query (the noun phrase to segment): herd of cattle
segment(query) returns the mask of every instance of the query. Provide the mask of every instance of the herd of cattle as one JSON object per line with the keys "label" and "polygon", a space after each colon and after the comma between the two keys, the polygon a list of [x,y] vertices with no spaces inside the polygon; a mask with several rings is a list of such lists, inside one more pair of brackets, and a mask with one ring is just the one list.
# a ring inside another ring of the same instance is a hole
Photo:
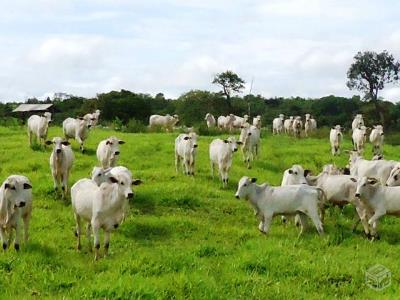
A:
{"label": "herd of cattle", "polygon": [[[383,137],[383,127],[379,124],[372,129],[370,138],[375,156],[372,160],[362,159],[368,128],[365,126],[362,115],[357,115],[352,124],[353,151],[348,151],[350,156],[349,165],[343,169],[339,169],[334,165],[326,165],[318,176],[314,176],[300,165],[295,165],[284,171],[281,186],[273,187],[266,183],[258,185],[255,178],[241,177],[235,197],[249,200],[254,209],[256,215],[260,220],[259,231],[267,233],[273,217],[277,215],[287,216],[296,215],[296,222],[301,225],[301,235],[307,223],[306,215],[311,219],[319,233],[323,234],[324,210],[328,204],[343,206],[349,204],[354,205],[367,237],[376,238],[378,219],[385,214],[400,215],[400,162],[383,159],[382,153]],[[131,186],[141,184],[141,179],[134,179],[130,170],[122,166],[116,166],[120,153],[119,146],[125,142],[113,136],[99,142],[96,153],[100,165],[93,168],[91,179],[86,178],[78,180],[71,188],[71,202],[76,224],[77,248],[81,249],[81,222],[86,221],[86,236],[91,246],[91,232],[94,236],[95,259],[99,258],[100,241],[99,236],[100,229],[104,229],[104,255],[108,252],[111,231],[117,228],[125,217],[129,200],[135,196]],[[66,199],[68,191],[68,179],[75,157],[68,141],[72,137],[80,144],[80,150],[84,152],[84,142],[88,136],[90,129],[98,123],[100,110],[79,118],[67,118],[63,123],[64,138],[54,137],[51,141],[47,140],[48,127],[51,120],[51,114],[45,112],[43,116],[33,115],[28,120],[28,136],[31,145],[35,136],[41,143],[54,146],[49,161],[56,193],[61,186],[61,197]],[[210,172],[214,176],[214,167],[218,168],[223,187],[227,187],[234,152],[241,148],[244,163],[250,169],[252,161],[258,157],[261,143],[261,116],[254,117],[251,126],[248,115],[241,117],[233,115],[215,117],[208,113],[205,117],[206,125],[232,131],[239,128],[240,134],[238,141],[233,135],[225,139],[215,138],[209,145]],[[14,229],[16,234],[14,243],[15,249],[19,249],[20,227],[21,219],[24,224],[24,238],[27,242],[32,206],[32,185],[27,177],[19,175],[10,175],[0,187],[0,233],[3,249],[7,249],[12,239]],[[198,136],[192,129],[185,133],[179,134],[175,141],[175,166],[178,173],[180,165],[186,175],[194,175],[198,144]],[[286,133],[300,138],[303,125],[301,117],[290,117],[286,120],[283,114],[273,120],[272,129],[274,135]],[[170,132],[180,119],[177,115],[171,116],[151,115],[149,122],[150,127],[160,126]],[[333,155],[339,155],[343,129],[339,124],[330,130],[330,141]],[[305,136],[309,136],[317,127],[317,121],[306,113],[304,124]]]}

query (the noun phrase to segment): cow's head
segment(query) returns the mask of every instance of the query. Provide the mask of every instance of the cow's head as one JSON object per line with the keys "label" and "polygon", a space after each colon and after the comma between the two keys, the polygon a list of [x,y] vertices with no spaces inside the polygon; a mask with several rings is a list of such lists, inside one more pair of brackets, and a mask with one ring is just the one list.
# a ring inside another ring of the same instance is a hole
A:
{"label": "cow's head", "polygon": [[238,199],[247,199],[250,194],[254,191],[254,184],[256,183],[257,179],[255,178],[250,178],[246,176],[245,176],[241,178],[238,184],[238,188],[235,194],[235,197]]}
{"label": "cow's head", "polygon": [[358,182],[355,196],[358,198],[364,199],[368,199],[373,195],[380,184],[378,180],[375,178],[365,177],[365,176],[358,180]]}
{"label": "cow's head", "polygon": [[51,141],[49,140],[45,141],[46,145],[50,145],[53,144],[53,150],[56,155],[60,155],[62,151],[62,146],[69,146],[70,144],[69,142],[64,140],[60,137],[54,137]]}

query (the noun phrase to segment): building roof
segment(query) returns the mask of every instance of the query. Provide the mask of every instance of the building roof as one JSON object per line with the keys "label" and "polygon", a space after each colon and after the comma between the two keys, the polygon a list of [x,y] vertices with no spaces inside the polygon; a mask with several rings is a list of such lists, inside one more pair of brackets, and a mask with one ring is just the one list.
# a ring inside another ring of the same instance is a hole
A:
{"label": "building roof", "polygon": [[20,104],[18,107],[13,110],[13,112],[20,112],[37,111],[44,111],[51,107],[54,104]]}

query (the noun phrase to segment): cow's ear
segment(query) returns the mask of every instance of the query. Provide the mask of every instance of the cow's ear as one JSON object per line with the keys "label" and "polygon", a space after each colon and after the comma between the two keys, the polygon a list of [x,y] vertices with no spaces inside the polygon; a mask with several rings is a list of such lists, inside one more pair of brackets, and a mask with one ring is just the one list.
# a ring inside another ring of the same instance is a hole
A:
{"label": "cow's ear", "polygon": [[333,129],[335,129],[335,127],[330,128]]}
{"label": "cow's ear", "polygon": [[109,181],[112,183],[118,183],[118,181],[115,177],[111,176],[110,178],[109,176]]}
{"label": "cow's ear", "polygon": [[44,143],[47,145],[51,145],[52,143],[52,141],[48,140]]}
{"label": "cow's ear", "polygon": [[357,179],[351,177],[350,180],[354,182],[357,182]]}
{"label": "cow's ear", "polygon": [[304,170],[304,177],[308,177],[307,176],[312,173],[311,170],[306,170],[308,169]]}
{"label": "cow's ear", "polygon": [[82,117],[78,117],[79,120],[84,120],[84,118]]}
{"label": "cow's ear", "polygon": [[106,145],[112,144],[108,139],[106,142]]}
{"label": "cow's ear", "polygon": [[257,178],[253,178],[255,177],[251,178],[251,182],[254,183],[257,181]]}
{"label": "cow's ear", "polygon": [[373,178],[368,178],[368,183],[372,185],[376,184],[378,182],[377,179]]}
{"label": "cow's ear", "polygon": [[185,136],[184,139],[184,140],[188,140],[189,138],[189,136]]}
{"label": "cow's ear", "polygon": [[71,144],[67,141],[63,141],[62,144],[63,145],[65,146],[69,146]]}
{"label": "cow's ear", "polygon": [[121,144],[125,144],[125,141],[121,140],[119,140],[118,143]]}
{"label": "cow's ear", "polygon": [[140,179],[136,179],[132,181],[132,185],[139,185],[143,183]]}
{"label": "cow's ear", "polygon": [[224,142],[225,143],[229,143],[229,141],[225,139]]}
{"label": "cow's ear", "polygon": [[28,183],[24,183],[23,186],[24,189],[32,189],[32,186]]}
{"label": "cow's ear", "polygon": [[289,174],[293,174],[293,170],[289,169],[288,172]]}
{"label": "cow's ear", "polygon": [[9,189],[10,188],[10,184],[9,183],[5,183],[4,187],[5,189]]}

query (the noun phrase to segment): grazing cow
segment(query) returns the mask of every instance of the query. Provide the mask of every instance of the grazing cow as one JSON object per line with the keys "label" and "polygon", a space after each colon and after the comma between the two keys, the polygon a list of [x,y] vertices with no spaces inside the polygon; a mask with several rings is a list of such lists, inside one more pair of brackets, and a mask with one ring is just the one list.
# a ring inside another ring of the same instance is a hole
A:
{"label": "grazing cow", "polygon": [[45,112],[42,116],[34,115],[30,116],[27,122],[28,130],[29,142],[32,147],[32,136],[34,135],[38,139],[40,144],[41,144],[43,140],[43,144],[47,138],[48,128],[50,122],[52,122],[51,117],[51,113],[47,112]]}
{"label": "grazing cow", "polygon": [[210,113],[207,113],[205,117],[205,120],[208,128],[212,128],[215,127],[216,123],[215,117]]}
{"label": "grazing cow", "polygon": [[261,116],[259,115],[253,118],[253,125],[259,129],[261,130],[261,125],[262,127],[261,120]]}
{"label": "grazing cow", "polygon": [[235,119],[234,118],[233,125],[231,125],[235,128],[239,129],[243,126],[244,126],[248,123],[249,117],[248,115],[244,115],[243,118],[238,116],[234,115]]}
{"label": "grazing cow", "polygon": [[372,152],[373,150],[374,155],[377,155],[382,154],[382,149],[384,138],[383,126],[381,125],[376,125],[375,127],[374,125],[369,138],[371,143],[372,143],[373,147]]}
{"label": "grazing cow", "polygon": [[0,188],[0,235],[3,248],[5,251],[11,242],[14,229],[15,231],[14,249],[18,251],[20,246],[19,240],[20,238],[20,220],[22,217],[24,224],[24,240],[26,244],[29,237],[29,225],[32,209],[32,185],[27,177],[19,175],[10,175],[3,183]]}
{"label": "grazing cow", "polygon": [[274,118],[272,123],[273,133],[274,134],[281,134],[283,131],[284,119],[284,115],[282,114],[280,114],[278,118]]}
{"label": "grazing cow", "polygon": [[349,160],[350,168],[350,174],[359,178],[364,177],[373,177],[378,179],[383,186],[385,184],[393,168],[399,165],[399,162],[391,160],[368,160],[364,159],[355,151],[349,151],[350,156]]}
{"label": "grazing cow", "polygon": [[284,127],[286,135],[287,134],[291,134],[293,130],[293,125],[294,117],[292,116],[290,116],[288,120],[287,118],[284,122]]}
{"label": "grazing cow", "polygon": [[228,183],[228,173],[230,169],[232,163],[233,153],[238,150],[238,145],[243,144],[239,141],[236,141],[235,137],[230,137],[224,140],[218,139],[214,139],[211,143],[209,149],[210,160],[211,174],[214,178],[214,166],[217,165],[219,170],[219,174],[220,174],[224,189]]}
{"label": "grazing cow", "polygon": [[260,131],[256,126],[252,125],[248,127],[242,127],[240,136],[239,140],[242,144],[241,149],[242,149],[243,159],[246,164],[247,164],[247,168],[250,168],[250,163],[258,154],[260,143]]}
{"label": "grazing cow", "polygon": [[164,116],[160,115],[151,115],[149,119],[149,125],[150,129],[153,129],[158,126],[165,129],[167,131],[172,131],[174,126],[179,122],[179,116],[175,114],[173,117],[168,114]]}
{"label": "grazing cow", "polygon": [[223,129],[228,130],[228,129],[231,131],[233,127],[233,123],[235,120],[235,116],[232,114],[226,116],[222,116],[218,117],[217,121],[218,127],[219,129]]}
{"label": "grazing cow", "polygon": [[400,163],[399,163],[395,165],[391,171],[388,178],[386,182],[386,186],[400,186]]}
{"label": "grazing cow", "polygon": [[72,150],[68,141],[64,141],[59,137],[54,137],[52,141],[46,141],[46,144],[49,145],[53,144],[53,150],[50,156],[50,167],[53,179],[55,192],[57,192],[59,186],[61,185],[62,193],[62,197],[66,199],[69,174],[73,164],[74,159],[74,155]]}
{"label": "grazing cow", "polygon": [[131,184],[136,185],[141,184],[141,180],[132,180],[131,176],[126,172],[122,172],[108,178],[108,182],[104,182],[99,187],[92,179],[81,179],[72,186],[71,191],[71,201],[76,223],[77,247],[78,251],[81,247],[80,239],[81,233],[81,221],[82,219],[88,222],[87,231],[86,233],[90,244],[90,228],[92,227],[94,237],[95,257],[96,261],[99,257],[99,250],[100,248],[99,233],[101,227],[104,231],[104,254],[108,254],[109,243],[111,231],[118,228],[124,217],[128,204],[128,200],[133,198],[134,194],[131,188]]}
{"label": "grazing cow", "polygon": [[356,193],[356,197],[362,201],[367,211],[365,215],[369,218],[368,224],[372,226],[371,233],[372,237],[377,238],[377,230],[378,220],[385,215],[391,215],[400,216],[400,186],[390,187],[384,186],[380,184],[378,179],[363,176],[358,183]]}
{"label": "grazing cow", "polygon": [[120,152],[119,145],[126,143],[122,140],[121,140],[114,136],[112,136],[108,138],[107,139],[100,142],[97,148],[96,154],[99,161],[103,169],[106,169],[110,167],[114,167],[119,158]]}
{"label": "grazing cow", "polygon": [[292,125],[293,131],[294,136],[298,138],[300,138],[301,130],[303,126],[302,121],[300,116],[296,116],[294,120]]}
{"label": "grazing cow", "polygon": [[340,155],[340,148],[343,138],[342,129],[340,125],[335,125],[337,126],[332,127],[330,131],[330,136],[331,152],[333,156],[338,155]]}
{"label": "grazing cow", "polygon": [[190,175],[194,175],[195,160],[196,158],[198,144],[197,143],[197,135],[195,132],[191,132],[188,134],[181,134],[176,138],[175,143],[175,164],[177,174],[178,172],[178,167],[181,162],[182,164],[182,168],[185,174]]}
{"label": "grazing cow", "polygon": [[305,215],[310,217],[316,228],[319,233],[323,235],[323,227],[318,212],[318,208],[324,204],[324,196],[322,190],[306,185],[298,185],[274,187],[267,184],[257,185],[255,178],[250,178],[245,176],[240,179],[235,197],[239,199],[243,198],[250,201],[260,220],[259,229],[262,233],[267,233],[269,229],[273,217],[277,215],[289,215],[300,214],[301,229],[300,233],[301,235],[306,223]]}
{"label": "grazing cow", "polygon": [[357,114],[353,120],[352,123],[352,130],[354,131],[355,129],[365,125],[364,122],[362,114]]}
{"label": "grazing cow", "polygon": [[74,138],[80,145],[80,149],[84,154],[84,148],[83,144],[86,139],[87,139],[91,125],[89,124],[87,119],[81,117],[76,119],[72,118],[68,118],[63,121],[63,131],[67,142],[69,138]]}
{"label": "grazing cow", "polygon": [[364,147],[366,139],[367,133],[367,127],[363,126],[361,126],[359,127],[354,129],[352,135],[352,140],[354,149],[353,150],[358,152],[361,156],[362,155],[364,151]]}
{"label": "grazing cow", "polygon": [[310,134],[317,129],[317,123],[315,119],[311,117],[311,115],[310,114],[306,114],[305,117],[306,117],[304,126],[305,130],[305,134],[307,138],[308,136],[309,132]]}

